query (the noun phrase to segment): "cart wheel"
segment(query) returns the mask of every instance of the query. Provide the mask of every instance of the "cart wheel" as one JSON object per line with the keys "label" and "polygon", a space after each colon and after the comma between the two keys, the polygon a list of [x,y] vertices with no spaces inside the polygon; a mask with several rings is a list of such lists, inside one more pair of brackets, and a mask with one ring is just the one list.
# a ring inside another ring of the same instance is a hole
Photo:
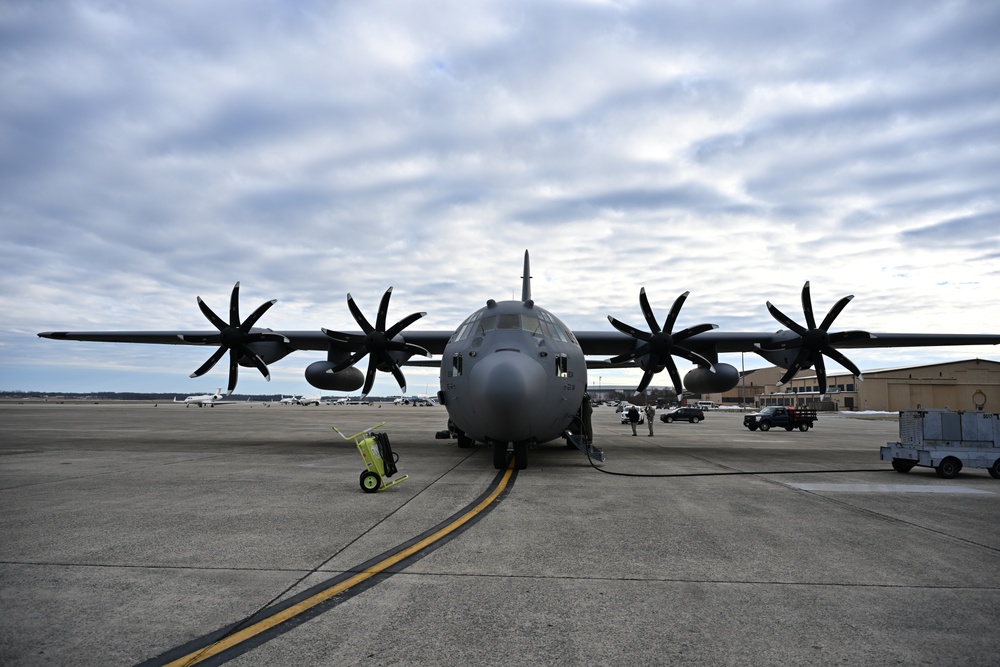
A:
{"label": "cart wheel", "polygon": [[915,462],[903,459],[895,458],[892,461],[892,466],[894,470],[900,473],[907,473],[915,466]]}
{"label": "cart wheel", "polygon": [[1000,479],[1000,459],[997,459],[988,469],[989,475],[995,479]]}
{"label": "cart wheel", "polygon": [[370,471],[364,471],[360,477],[360,485],[363,491],[367,493],[373,493],[377,491],[381,485],[381,481],[379,475]]}
{"label": "cart wheel", "polygon": [[942,460],[936,469],[936,473],[941,477],[947,479],[951,479],[955,477],[961,469],[962,465],[960,461],[957,458],[949,456]]}

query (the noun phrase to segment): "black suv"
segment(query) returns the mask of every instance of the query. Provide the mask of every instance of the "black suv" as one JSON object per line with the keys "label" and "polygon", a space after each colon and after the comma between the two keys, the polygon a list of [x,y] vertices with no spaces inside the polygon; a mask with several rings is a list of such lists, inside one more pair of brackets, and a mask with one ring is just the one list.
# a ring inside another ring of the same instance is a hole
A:
{"label": "black suv", "polygon": [[674,421],[680,421],[685,420],[693,423],[697,423],[704,420],[704,413],[701,409],[692,407],[680,407],[665,412],[660,415],[660,420],[665,423],[670,423]]}

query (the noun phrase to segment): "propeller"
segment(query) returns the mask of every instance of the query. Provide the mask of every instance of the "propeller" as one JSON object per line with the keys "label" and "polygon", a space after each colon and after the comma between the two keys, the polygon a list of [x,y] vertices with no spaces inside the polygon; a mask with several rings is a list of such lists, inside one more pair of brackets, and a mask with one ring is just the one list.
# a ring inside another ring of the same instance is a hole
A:
{"label": "propeller", "polygon": [[667,368],[678,396],[683,392],[683,386],[673,356],[682,357],[700,366],[712,368],[712,363],[701,355],[679,345],[683,341],[695,335],[717,328],[715,324],[701,324],[673,333],[673,327],[689,292],[683,292],[674,302],[665,320],[662,328],[658,325],[648,301],[644,288],[641,288],[639,298],[641,310],[651,332],[646,332],[619,321],[613,317],[608,317],[611,324],[618,330],[644,343],[629,352],[609,359],[610,363],[620,363],[648,355],[647,361],[639,363],[645,372],[634,394],[640,394],[649,384],[656,373]]}
{"label": "propeller", "polygon": [[191,378],[199,377],[210,371],[228,350],[230,354],[229,363],[229,381],[227,395],[232,393],[237,383],[238,373],[238,361],[245,356],[260,372],[267,381],[271,379],[266,365],[259,355],[250,348],[250,344],[270,341],[288,343],[289,339],[282,335],[271,332],[251,332],[251,329],[265,312],[278,301],[274,300],[263,303],[245,320],[241,322],[239,311],[239,291],[240,283],[236,282],[232,291],[230,305],[230,320],[228,324],[213,311],[199,296],[197,300],[200,309],[207,319],[218,329],[220,333],[204,336],[182,335],[178,336],[186,342],[200,344],[218,344],[219,348],[203,365],[190,375]]}
{"label": "propeller", "polygon": [[391,352],[401,352],[408,355],[417,354],[432,356],[425,348],[402,340],[395,340],[404,329],[427,313],[423,312],[411,313],[386,330],[386,319],[388,306],[393,287],[389,287],[381,298],[374,328],[361,312],[351,295],[347,295],[348,308],[356,321],[365,333],[363,335],[342,333],[326,329],[322,329],[326,335],[338,342],[353,345],[362,344],[363,348],[330,370],[335,373],[354,365],[366,355],[370,355],[368,367],[361,396],[367,396],[373,387],[376,371],[381,370],[390,372],[396,380],[402,391],[406,391],[406,381],[398,363]]}
{"label": "propeller", "polygon": [[837,301],[817,328],[814,316],[810,292],[810,283],[806,280],[801,293],[801,300],[806,322],[806,328],[797,323],[783,313],[770,302],[766,303],[767,308],[776,320],[797,334],[797,338],[768,347],[758,346],[762,351],[772,351],[799,348],[797,356],[777,384],[779,386],[790,380],[801,369],[814,367],[818,380],[821,395],[826,393],[827,381],[824,356],[843,366],[859,379],[863,380],[862,373],[855,364],[833,347],[833,344],[875,338],[871,333],[858,330],[829,333],[829,329],[835,319],[855,296],[846,296]]}

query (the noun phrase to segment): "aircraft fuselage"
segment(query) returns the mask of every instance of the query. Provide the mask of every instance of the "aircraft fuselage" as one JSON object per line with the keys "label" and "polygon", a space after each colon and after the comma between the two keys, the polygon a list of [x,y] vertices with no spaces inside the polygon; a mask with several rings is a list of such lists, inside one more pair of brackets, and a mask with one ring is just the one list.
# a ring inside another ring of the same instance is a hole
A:
{"label": "aircraft fuselage", "polygon": [[451,420],[469,439],[499,445],[513,442],[516,452],[530,443],[540,443],[558,438],[574,422],[587,386],[587,371],[585,357],[571,330],[552,314],[529,301],[489,301],[486,306],[469,316],[457,329],[444,348],[440,374],[441,397]]}

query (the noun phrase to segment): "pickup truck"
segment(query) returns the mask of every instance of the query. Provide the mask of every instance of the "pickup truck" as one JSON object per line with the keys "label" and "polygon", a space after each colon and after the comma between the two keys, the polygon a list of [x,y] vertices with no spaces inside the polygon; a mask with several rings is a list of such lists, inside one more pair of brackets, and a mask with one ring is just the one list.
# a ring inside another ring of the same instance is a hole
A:
{"label": "pickup truck", "polygon": [[816,410],[791,408],[779,406],[768,406],[759,412],[744,416],[744,426],[753,431],[758,430],[767,431],[774,427],[783,427],[787,432],[797,428],[801,431],[806,431],[813,426],[817,418]]}

